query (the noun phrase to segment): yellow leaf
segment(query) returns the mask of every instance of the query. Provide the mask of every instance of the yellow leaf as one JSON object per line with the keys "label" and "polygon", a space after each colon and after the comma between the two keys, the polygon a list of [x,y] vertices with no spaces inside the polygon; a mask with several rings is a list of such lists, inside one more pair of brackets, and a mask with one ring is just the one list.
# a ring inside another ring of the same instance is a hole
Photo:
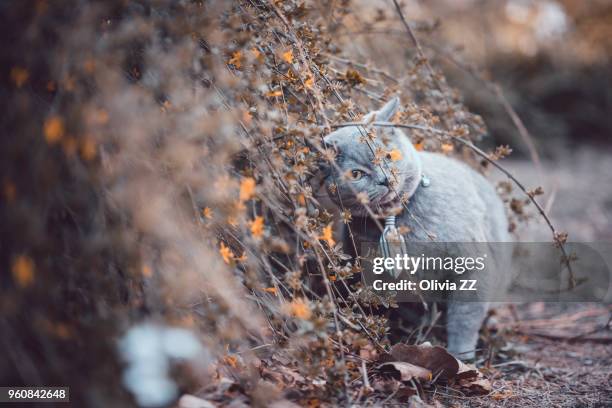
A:
{"label": "yellow leaf", "polygon": [[97,109],[92,112],[91,120],[93,124],[100,125],[104,125],[108,123],[109,119],[109,114],[106,110],[102,109]]}
{"label": "yellow leaf", "polygon": [[312,313],[309,306],[308,302],[303,299],[299,298],[293,300],[289,305],[289,312],[291,316],[296,317],[302,319],[308,319],[311,317]]}
{"label": "yellow leaf", "polygon": [[64,125],[63,121],[60,117],[56,116],[52,116],[45,121],[44,126],[44,136],[46,141],[50,144],[54,144],[58,142],[62,138],[64,134]]}
{"label": "yellow leaf", "polygon": [[66,156],[73,156],[76,152],[78,147],[76,138],[70,136],[65,138],[62,141],[62,147]]}
{"label": "yellow leaf", "polygon": [[260,216],[257,216],[250,224],[250,229],[253,236],[257,238],[261,238],[263,236],[264,228],[264,218]]}
{"label": "yellow leaf", "polygon": [[245,124],[246,125],[250,125],[252,121],[253,117],[253,114],[247,110],[243,110],[241,116],[242,116],[242,120]]}
{"label": "yellow leaf", "polygon": [[454,149],[454,148],[453,144],[449,143],[444,143],[441,145],[441,149],[443,153],[447,154],[453,151]]}
{"label": "yellow leaf", "polygon": [[270,91],[265,94],[266,97],[277,97],[282,96],[282,91],[280,90],[273,90],[275,91]]}
{"label": "yellow leaf", "polygon": [[309,76],[304,82],[304,84],[307,89],[313,89],[314,83],[314,78],[311,76]]}
{"label": "yellow leaf", "polygon": [[33,283],[34,279],[34,262],[28,257],[23,255],[19,255],[13,262],[12,267],[12,274],[14,279],[18,286],[24,288],[29,286]]}
{"label": "yellow leaf", "polygon": [[230,264],[234,257],[234,255],[229,247],[227,247],[222,241],[220,244],[219,252],[221,255],[223,259],[226,264]]}
{"label": "yellow leaf", "polygon": [[91,74],[95,71],[96,65],[96,61],[90,57],[83,62],[83,68],[86,73]]}
{"label": "yellow leaf", "polygon": [[11,67],[10,75],[11,79],[16,86],[17,88],[21,88],[27,81],[29,77],[29,73],[28,72],[25,68],[19,67],[13,67],[12,69]]}
{"label": "yellow leaf", "polygon": [[80,148],[81,155],[85,160],[89,161],[94,159],[96,155],[97,147],[95,142],[92,138],[88,137],[87,137],[82,140]]}
{"label": "yellow leaf", "polygon": [[415,149],[418,151],[423,151],[424,149],[424,144],[421,140],[420,142],[414,144]]}
{"label": "yellow leaf", "polygon": [[256,183],[254,179],[250,177],[247,177],[242,180],[240,187],[239,199],[242,202],[246,201],[250,199],[254,196],[255,192]]}
{"label": "yellow leaf", "polygon": [[231,55],[233,56],[229,59],[228,64],[235,65],[233,66],[237,69],[240,69],[242,65],[241,58],[242,58],[242,54],[241,51],[236,51]]}
{"label": "yellow leaf", "polygon": [[332,247],[336,244],[333,238],[332,226],[331,222],[328,226],[324,227],[322,231],[322,235],[318,238],[325,241],[326,241],[330,247]]}
{"label": "yellow leaf", "polygon": [[366,81],[357,70],[352,69],[348,68],[345,74],[345,76],[347,81],[351,86],[355,86],[357,85],[366,83]]}
{"label": "yellow leaf", "polygon": [[293,52],[290,48],[289,50],[283,53],[282,55],[282,59],[286,62],[290,64],[293,63],[294,55],[293,57]]}
{"label": "yellow leaf", "polygon": [[7,201],[10,202],[14,201],[16,197],[16,188],[15,184],[11,181],[9,180],[5,180],[3,184],[3,193]]}
{"label": "yellow leaf", "polygon": [[297,198],[298,203],[302,206],[306,206],[306,202],[305,195],[302,193],[298,195]]}
{"label": "yellow leaf", "polygon": [[69,327],[65,324],[61,323],[58,323],[52,326],[52,333],[57,337],[61,339],[68,339],[72,336],[72,332]]}
{"label": "yellow leaf", "polygon": [[202,211],[202,215],[206,218],[208,219],[212,219],[213,215],[213,212],[211,208],[207,207],[205,207]]}
{"label": "yellow leaf", "polygon": [[76,81],[74,77],[70,76],[67,76],[62,82],[62,84],[64,88],[67,92],[73,92],[76,87]]}
{"label": "yellow leaf", "polygon": [[260,63],[262,63],[264,62],[264,56],[257,48],[254,47],[250,50],[252,54]]}
{"label": "yellow leaf", "polygon": [[227,219],[228,224],[233,227],[238,227],[239,223],[238,218],[235,216],[228,216]]}
{"label": "yellow leaf", "polygon": [[277,294],[277,289],[274,287],[267,287],[269,288],[264,288],[264,291],[275,295]]}
{"label": "yellow leaf", "polygon": [[223,361],[224,359],[224,363],[234,368],[238,367],[237,366],[237,358],[234,356],[226,355],[228,356],[224,356]]}
{"label": "yellow leaf", "polygon": [[148,278],[151,277],[153,272],[151,267],[150,266],[145,264],[145,265],[142,266],[142,271],[141,271],[143,276]]}
{"label": "yellow leaf", "polygon": [[169,111],[172,107],[172,104],[169,100],[165,100],[160,108],[161,111],[165,113]]}
{"label": "yellow leaf", "polygon": [[394,162],[402,159],[402,155],[399,149],[392,149],[388,154],[389,159]]}

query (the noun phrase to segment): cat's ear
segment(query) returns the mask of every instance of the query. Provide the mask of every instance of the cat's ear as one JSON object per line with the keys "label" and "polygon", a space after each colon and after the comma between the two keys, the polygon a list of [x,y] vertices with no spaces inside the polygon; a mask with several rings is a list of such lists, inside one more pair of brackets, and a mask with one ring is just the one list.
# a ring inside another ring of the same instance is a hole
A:
{"label": "cat's ear", "polygon": [[380,109],[376,111],[373,111],[364,116],[362,120],[365,124],[373,121],[382,122],[388,122],[397,112],[400,106],[400,99],[396,96],[389,101]]}

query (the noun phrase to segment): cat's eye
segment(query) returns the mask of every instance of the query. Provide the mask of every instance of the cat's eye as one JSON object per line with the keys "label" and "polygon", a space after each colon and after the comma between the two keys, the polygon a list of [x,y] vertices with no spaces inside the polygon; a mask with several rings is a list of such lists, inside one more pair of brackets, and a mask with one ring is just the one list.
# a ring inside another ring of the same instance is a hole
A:
{"label": "cat's eye", "polygon": [[365,174],[363,171],[355,169],[351,171],[351,176],[352,180],[358,180],[362,178]]}

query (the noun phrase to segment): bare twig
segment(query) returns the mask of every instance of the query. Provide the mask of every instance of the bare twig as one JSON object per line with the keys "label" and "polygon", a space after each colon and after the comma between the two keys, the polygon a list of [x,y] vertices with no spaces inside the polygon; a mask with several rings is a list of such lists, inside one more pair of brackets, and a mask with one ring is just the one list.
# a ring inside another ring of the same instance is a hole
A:
{"label": "bare twig", "polygon": [[477,70],[470,66],[464,64],[459,61],[452,55],[442,50],[437,45],[427,45],[437,53],[470,76],[484,85],[486,89],[493,93],[500,104],[513,123],[522,139],[529,151],[530,157],[537,169],[539,174],[542,174],[541,161],[535,145],[533,137],[526,127],[522,120],[508,100],[500,85],[490,81],[483,77]]}
{"label": "bare twig", "polygon": [[[408,35],[414,46],[420,59],[424,64],[429,74],[431,80],[433,84],[442,95],[447,105],[447,109],[451,109],[451,103],[439,80],[438,79],[434,70],[424,53],[420,43],[410,25],[406,19],[400,6],[397,0],[393,0],[394,5],[402,23],[407,31]],[[447,121],[444,116],[442,116],[443,123]]]}
{"label": "bare twig", "polygon": [[347,59],[341,58],[331,54],[323,54],[327,57],[331,59],[347,65],[350,65],[364,69],[373,73],[378,74],[383,77],[394,83],[400,83],[396,78],[384,71],[376,68]]}

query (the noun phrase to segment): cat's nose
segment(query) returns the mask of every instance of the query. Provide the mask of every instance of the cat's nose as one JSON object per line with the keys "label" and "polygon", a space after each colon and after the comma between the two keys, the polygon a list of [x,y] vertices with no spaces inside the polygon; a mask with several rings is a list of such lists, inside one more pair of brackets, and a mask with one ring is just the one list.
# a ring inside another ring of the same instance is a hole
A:
{"label": "cat's nose", "polygon": [[389,187],[389,181],[387,177],[384,177],[378,181],[378,184],[382,186]]}

